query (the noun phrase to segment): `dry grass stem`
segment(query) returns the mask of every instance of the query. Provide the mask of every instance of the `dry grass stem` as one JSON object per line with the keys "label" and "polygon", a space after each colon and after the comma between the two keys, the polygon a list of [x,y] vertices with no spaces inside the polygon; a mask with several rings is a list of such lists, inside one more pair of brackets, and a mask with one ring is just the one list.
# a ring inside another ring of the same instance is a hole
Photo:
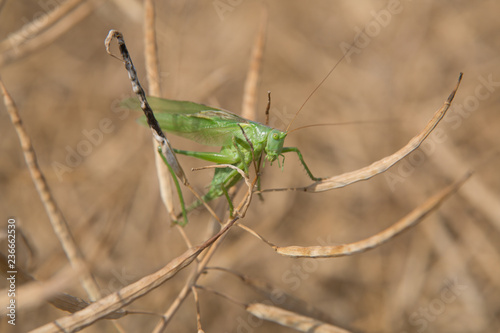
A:
{"label": "dry grass stem", "polygon": [[[91,0],[87,1],[74,1],[69,4],[64,3],[55,10],[49,14],[49,20],[51,25],[43,25],[38,28],[38,24],[30,23],[35,27],[34,34],[36,37],[35,39],[31,33],[29,36],[24,35],[24,39],[18,38],[13,46],[4,50],[0,54],[0,67],[22,58],[33,53],[43,47],[48,45],[65,33],[74,26],[92,13],[98,2]],[[7,43],[7,40],[2,42],[4,48]],[[17,33],[22,35],[23,31]],[[76,5],[81,2],[79,6]]]}
{"label": "dry grass stem", "polygon": [[[172,303],[167,311],[164,313],[163,318],[156,326],[152,332],[157,333],[164,332],[173,316],[177,311],[190,292],[200,276],[204,271],[210,260],[224,239],[224,235],[216,240],[212,246],[208,250],[203,258],[196,268],[191,274],[176,298]],[[236,210],[238,213],[232,221],[239,220],[240,216],[244,216],[249,206],[251,200],[252,194],[253,183],[251,183],[245,196],[241,201]],[[230,167],[238,168],[231,165]],[[247,178],[245,174],[244,179]],[[249,184],[246,179],[247,185]],[[218,167],[217,165],[212,167]],[[240,170],[244,174],[242,170]]]}
{"label": "dry grass stem", "polygon": [[[80,273],[71,268],[62,270],[48,281],[38,282],[21,267],[18,265],[16,268],[17,274],[16,278],[19,284],[17,291],[18,310],[36,307],[47,301],[59,309],[73,313],[82,309],[89,304],[77,297],[66,294],[60,293],[62,289],[69,286]],[[1,275],[7,277],[5,274],[9,270],[7,257],[2,253],[0,253],[0,263]],[[6,289],[1,291],[0,296],[1,309],[5,309],[9,303],[8,290]],[[5,315],[5,311],[1,310],[1,315]]]}
{"label": "dry grass stem", "polygon": [[189,249],[179,256],[171,261],[161,269],[154,273],[146,276],[135,282],[93,303],[84,309],[71,315],[60,318],[55,321],[38,328],[32,331],[33,333],[69,331],[79,330],[90,325],[96,321],[103,318],[153,290],[171,278],[188,265],[204,250],[211,245],[231,228],[239,217],[237,217],[224,225],[220,232],[201,244],[193,248]]}
{"label": "dry grass stem", "polygon": [[198,289],[206,291],[214,294],[239,306],[245,307],[246,305],[240,301],[228,295],[214,289],[213,288],[201,285],[195,285],[195,288]]}
{"label": "dry grass stem", "polygon": [[[196,198],[196,199],[200,201],[214,219],[220,224],[222,224],[222,222],[221,220],[213,209],[203,200],[201,195],[189,184],[191,183],[186,183],[185,185]],[[176,217],[179,218],[181,214]]]}
{"label": "dry grass stem", "polygon": [[[145,59],[147,80],[149,88],[149,95],[159,97],[161,97],[161,85],[159,71],[158,50],[156,40],[156,20],[154,2],[151,0],[147,0],[144,4]],[[153,147],[155,151],[155,162],[159,183],[160,195],[168,213],[173,221],[177,218],[174,212],[173,193],[172,181],[170,178],[170,174],[168,169],[161,157],[156,151],[156,143],[153,137]]]}
{"label": "dry grass stem", "polygon": [[[209,248],[201,261],[193,271],[187,279],[186,282],[176,298],[162,317],[162,320],[154,327],[153,333],[157,333],[164,332],[173,316],[176,313],[180,306],[189,294],[192,288],[196,283],[201,274],[204,272],[207,265],[216,251],[222,243],[226,234],[222,234]],[[232,226],[239,218],[237,215],[234,219],[229,222]],[[226,229],[228,224],[221,230],[221,231]],[[217,235],[222,233],[220,231]]]}
{"label": "dry grass stem", "polygon": [[390,227],[379,233],[361,241],[343,245],[331,246],[315,246],[307,247],[293,246],[281,247],[273,246],[274,250],[281,255],[296,257],[326,258],[346,256],[366,251],[382,244],[400,234],[404,231],[414,226],[421,221],[430,213],[439,207],[440,204],[452,194],[456,192],[459,188],[471,175],[468,173],[461,179],[445,188],[427,200],[403,218]]}
{"label": "dry grass stem", "polygon": [[[168,139],[159,125],[149,104],[146,98],[146,95],[139,81],[136,70],[134,66],[121,32],[112,29],[109,32],[105,40],[105,47],[108,54],[122,61],[124,64],[129,76],[132,86],[134,92],[140,100],[141,106],[153,135],[153,137],[161,147],[164,156],[178,178],[186,185],[188,181],[179,163]],[[117,39],[121,55],[121,59],[113,55],[110,50],[110,45],[113,39]]]}
{"label": "dry grass stem", "polygon": [[267,244],[272,247],[275,247],[275,245],[269,241],[249,227],[241,223],[237,223],[237,226],[254,236]]}
{"label": "dry grass stem", "polygon": [[[449,142],[444,142],[436,147],[436,152],[441,158],[431,160],[436,167],[444,174],[450,174],[450,176],[457,177],[469,170],[473,170],[479,174],[481,168],[492,163],[499,157],[499,153],[496,149],[493,153],[488,154],[488,157],[478,164],[474,165],[469,161],[459,156],[458,152],[454,148]],[[467,190],[462,195],[479,210],[483,213],[497,230],[500,231],[500,211],[497,204],[500,200],[500,195],[496,193],[479,177],[473,177],[467,184]]]}
{"label": "dry grass stem", "polygon": [[195,302],[196,308],[196,316],[197,328],[198,332],[203,332],[202,326],[201,323],[201,317],[199,300],[198,293],[196,289],[196,286],[192,286],[191,289]]}
{"label": "dry grass stem", "polygon": [[273,306],[267,305],[260,303],[252,303],[246,307],[246,310],[253,315],[264,320],[275,322],[283,326],[288,327],[301,332],[328,333],[348,333],[351,331],[308,317]]}
{"label": "dry grass stem", "polygon": [[[201,274],[204,272],[206,267],[220,245],[223,242],[225,235],[223,235],[215,241],[210,247],[195,269],[191,274],[176,298],[172,303],[169,308],[164,314],[162,319],[155,327],[153,331],[155,333],[159,333],[165,331],[170,321],[188,295],[192,288],[196,283]],[[238,206],[236,210],[241,215],[236,215],[234,219],[230,222],[234,223],[242,216],[244,216],[251,200],[253,183],[251,183],[246,194]]]}
{"label": "dry grass stem", "polygon": [[145,18],[144,16],[145,56],[146,71],[149,90],[149,95],[157,97],[161,97],[161,85],[159,71],[158,50],[156,40],[155,12],[154,1],[152,0],[146,0],[144,4],[144,8]]}
{"label": "dry grass stem", "polygon": [[253,46],[250,63],[245,83],[242,106],[242,111],[241,113],[242,117],[255,121],[257,120],[256,111],[256,98],[260,75],[259,75],[262,64],[264,50],[267,31],[267,27],[268,13],[266,8],[264,7],[262,11],[260,27]]}
{"label": "dry grass stem", "polygon": [[[24,43],[36,37],[37,35],[51,26],[61,19],[76,7],[87,0],[68,0],[63,2],[53,10],[45,14],[44,19],[36,19],[33,21],[25,24],[19,31],[9,34],[9,37],[0,42],[0,53],[4,53],[8,50],[15,49]],[[28,25],[31,29],[25,29]]]}
{"label": "dry grass stem", "polygon": [[[16,301],[19,302],[17,309],[21,311],[36,308],[47,302],[59,309],[65,311],[72,313],[79,311],[90,304],[79,298],[68,294],[62,293],[62,290],[71,286],[78,277],[81,272],[76,272],[71,266],[61,270],[54,276],[48,280],[43,282],[36,281],[30,275],[31,282],[22,284],[16,291],[17,293]],[[4,290],[0,295],[0,304],[2,304],[2,309],[5,309],[9,303],[8,290]],[[116,319],[121,317],[126,313],[115,312],[107,319]],[[0,314],[5,315],[6,311],[1,310]]]}
{"label": "dry grass stem", "polygon": [[1,80],[0,81],[0,88],[4,97],[4,103],[6,107],[13,125],[20,141],[23,154],[32,179],[51,223],[53,229],[57,236],[72,267],[77,271],[81,272],[80,280],[83,286],[91,300],[95,300],[100,298],[100,292],[96,282],[88,268],[82,253],[75,241],[68,225],[52,194],[44,175],[39,167],[35,151],[30,138],[24,127],[16,106]]}
{"label": "dry grass stem", "polygon": [[[298,298],[292,294],[286,292],[282,289],[276,287],[269,281],[242,274],[233,270],[222,267],[207,267],[207,270],[217,270],[229,273],[239,278],[242,282],[261,295],[270,300],[274,300],[280,304],[280,308],[294,312],[303,315],[314,318],[327,323],[333,323],[331,316],[322,311],[321,311],[309,302]],[[241,304],[242,303],[231,299],[235,303]]]}
{"label": "dry grass stem", "polygon": [[187,246],[189,248],[193,247],[193,246],[190,240],[185,231],[184,227],[183,227],[178,224],[175,224],[176,228],[180,234]]}
{"label": "dry grass stem", "polygon": [[161,157],[157,152],[156,147],[157,142],[153,137],[152,141],[155,152],[154,154],[155,158],[155,163],[159,185],[161,199],[169,215],[172,220],[176,220],[176,215],[174,211],[173,197],[172,192],[172,181],[169,176],[171,176],[167,167]]}

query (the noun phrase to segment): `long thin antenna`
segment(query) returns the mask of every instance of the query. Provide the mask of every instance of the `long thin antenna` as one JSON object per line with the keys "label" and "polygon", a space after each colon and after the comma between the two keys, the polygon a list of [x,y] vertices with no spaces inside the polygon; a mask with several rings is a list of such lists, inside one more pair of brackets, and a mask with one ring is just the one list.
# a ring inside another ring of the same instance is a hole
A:
{"label": "long thin antenna", "polygon": [[308,96],[296,113],[286,129],[286,133],[289,129],[292,124],[298,115],[305,105],[314,94],[328,78],[336,68],[343,60],[350,51],[352,47],[353,47],[357,40],[355,40],[344,53],[343,55],[335,64],[327,74],[321,81],[312,91]]}
{"label": "long thin antenna", "polygon": [[395,119],[381,119],[371,120],[355,121],[351,121],[334,123],[312,124],[299,127],[289,131],[286,133],[291,133],[295,131],[307,128],[321,126],[336,126],[353,125],[366,124],[371,125],[380,123],[385,124],[389,123],[390,122],[400,121],[400,119],[393,118]]}

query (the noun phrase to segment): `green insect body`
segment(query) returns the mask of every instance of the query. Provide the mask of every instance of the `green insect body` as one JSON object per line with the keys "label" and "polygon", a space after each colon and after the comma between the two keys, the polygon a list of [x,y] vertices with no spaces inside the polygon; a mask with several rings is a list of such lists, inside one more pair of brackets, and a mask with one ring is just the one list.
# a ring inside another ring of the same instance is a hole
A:
{"label": "green insect body", "polygon": [[[283,147],[287,133],[244,118],[227,111],[191,102],[170,100],[152,97],[148,97],[148,101],[151,107],[155,112],[155,116],[163,131],[195,141],[203,145],[218,146],[222,147],[219,152],[205,152],[189,151],[174,149],[176,153],[194,157],[218,164],[231,164],[246,172],[252,163],[260,161],[261,155],[265,152],[265,158],[271,164],[281,156],[285,162],[283,153],[290,152],[296,152],[302,164],[313,181],[322,180],[313,176],[303,159],[299,150],[294,147]],[[223,195],[243,177],[233,168],[217,168],[208,191],[202,198],[206,202]],[[122,104],[127,108],[140,110],[140,102],[136,99],[127,99]],[[202,201],[195,201],[186,209],[189,211],[201,205]]]}

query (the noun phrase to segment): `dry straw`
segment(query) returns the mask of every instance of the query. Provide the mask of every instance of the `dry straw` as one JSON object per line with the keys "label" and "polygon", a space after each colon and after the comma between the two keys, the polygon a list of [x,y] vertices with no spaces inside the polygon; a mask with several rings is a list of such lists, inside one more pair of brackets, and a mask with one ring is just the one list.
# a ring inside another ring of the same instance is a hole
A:
{"label": "dry straw", "polygon": [[30,138],[24,127],[17,108],[0,78],[0,89],[2,92],[9,116],[19,138],[24,157],[33,181],[44,206],[53,228],[63,248],[70,263],[76,271],[81,271],[80,279],[91,300],[96,300],[100,298],[100,294],[99,289],[90,271],[65,219],[52,194],[49,186],[38,164],[37,158]]}
{"label": "dry straw", "polygon": [[42,19],[35,20],[27,24],[30,27],[26,29],[21,29],[0,43],[0,67],[15,61],[32,53],[51,43],[81,21],[91,14],[98,5],[100,1],[94,0],[68,0],[59,5],[52,11],[41,16]]}

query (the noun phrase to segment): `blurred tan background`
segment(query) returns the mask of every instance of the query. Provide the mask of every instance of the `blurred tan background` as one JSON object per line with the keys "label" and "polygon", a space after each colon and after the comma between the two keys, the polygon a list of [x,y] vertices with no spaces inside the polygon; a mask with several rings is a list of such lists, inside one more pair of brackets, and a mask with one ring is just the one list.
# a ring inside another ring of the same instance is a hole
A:
{"label": "blurred tan background", "polygon": [[[314,194],[283,192],[264,194],[265,201],[254,200],[243,222],[277,245],[341,244],[361,240],[391,225],[434,193],[470,170],[477,170],[473,178],[421,224],[379,248],[351,257],[318,260],[285,258],[241,230],[234,227],[209,266],[220,266],[260,279],[326,313],[337,325],[356,332],[498,332],[500,328],[500,180],[498,173],[500,62],[499,20],[500,4],[496,1],[219,1],[157,1],[157,27],[163,96],[209,104],[239,113],[252,44],[258,31],[263,6],[268,9],[268,31],[258,96],[258,115],[263,123],[268,90],[272,91],[271,124],[281,130],[362,29],[367,29],[352,51],[308,102],[291,128],[311,124],[374,120],[369,124],[308,128],[289,134],[285,145],[299,147],[315,176],[330,176],[360,168],[396,151],[418,133],[450,93],[461,71],[465,77],[448,115],[422,149],[390,169],[388,173],[342,189]],[[13,32],[24,36],[61,1],[3,1],[0,13],[1,62],[0,75],[19,108],[47,180],[84,254],[93,260],[95,277],[106,295],[157,270],[186,249],[178,231],[172,227],[159,196],[150,131],[136,123],[137,114],[122,110],[116,105],[133,91],[122,63],[106,54],[103,42],[110,28],[123,32],[143,85],[147,86],[144,67],[142,2],[136,1],[102,1],[58,37],[25,53],[11,48]],[[18,263],[39,280],[46,280],[68,265],[28,173],[16,134],[3,104],[0,108],[0,226],[3,233],[8,217],[15,217],[31,247],[18,240]],[[202,324],[206,332],[289,332],[288,328],[250,318],[243,309],[212,293],[200,291]],[[162,314],[175,299],[191,268],[186,269],[173,279],[126,308]],[[311,183],[295,156],[288,153],[283,171],[276,165],[264,167],[263,188],[304,186]],[[198,281],[244,303],[265,300],[229,273],[211,271]],[[27,331],[67,314],[48,305],[18,313],[16,332]],[[192,332],[196,330],[195,305],[190,296],[169,326],[168,332]],[[185,231],[196,245],[209,235],[208,214],[201,211],[192,215]],[[131,315],[119,320],[128,332],[150,331],[160,318],[152,315]],[[201,192],[210,182],[212,171],[188,172],[189,179]],[[175,147],[192,150],[208,149],[195,143],[170,136]],[[88,332],[114,331],[110,323],[101,321],[83,331]],[[185,170],[208,163],[187,157],[180,157]],[[64,292],[86,299],[86,294],[76,282]],[[13,330],[1,319],[0,331]],[[189,202],[193,197],[185,190]]]}

